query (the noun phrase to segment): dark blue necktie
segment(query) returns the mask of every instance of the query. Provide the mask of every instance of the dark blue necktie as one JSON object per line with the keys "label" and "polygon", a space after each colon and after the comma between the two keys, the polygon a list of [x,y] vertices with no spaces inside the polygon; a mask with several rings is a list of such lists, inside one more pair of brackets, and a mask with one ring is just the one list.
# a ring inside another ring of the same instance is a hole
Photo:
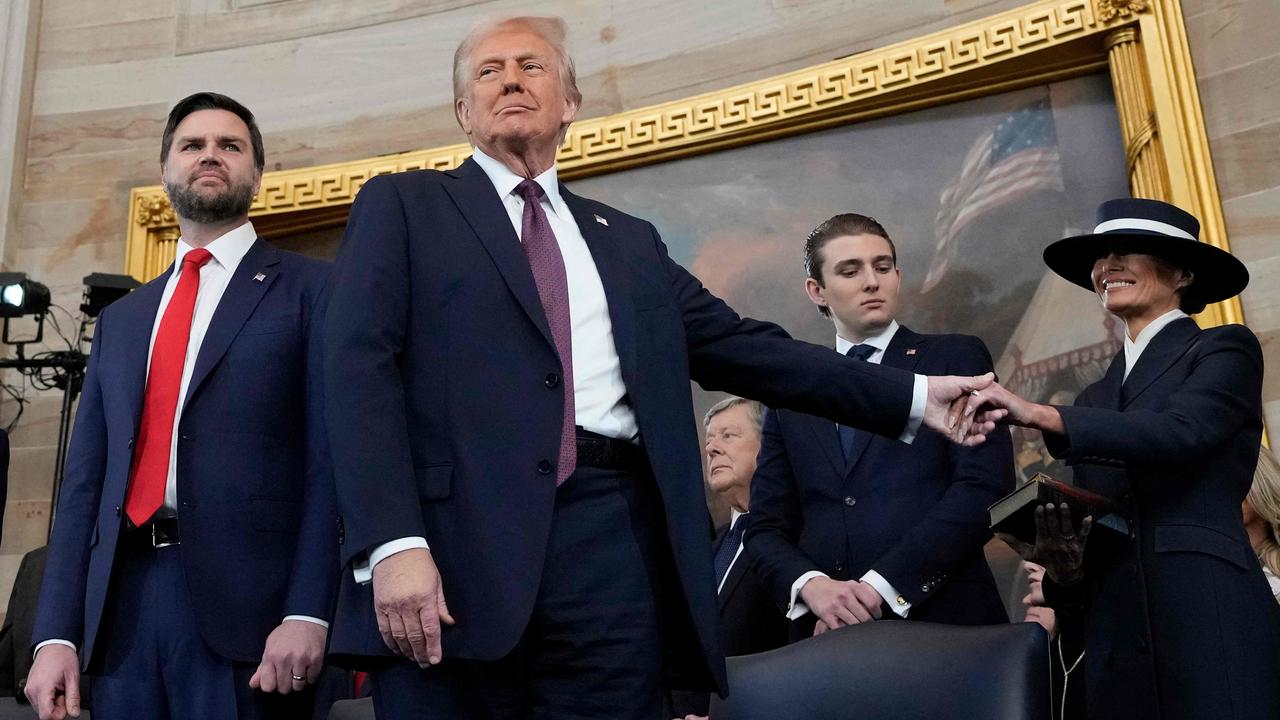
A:
{"label": "dark blue necktie", "polygon": [[747,523],[747,517],[745,514],[738,517],[717,550],[714,562],[716,577],[717,589],[723,581],[731,565],[741,543]]}
{"label": "dark blue necktie", "polygon": [[[846,464],[850,461],[854,449],[856,437],[860,431],[844,425],[837,426],[841,448]],[[861,361],[865,361],[877,350],[873,345],[859,344],[851,347],[844,353],[849,357]]]}

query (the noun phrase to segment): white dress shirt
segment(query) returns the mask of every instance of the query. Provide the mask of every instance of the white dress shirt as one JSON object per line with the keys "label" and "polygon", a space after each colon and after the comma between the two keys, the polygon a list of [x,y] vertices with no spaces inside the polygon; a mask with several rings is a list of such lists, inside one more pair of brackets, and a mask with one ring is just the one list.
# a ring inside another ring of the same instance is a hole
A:
{"label": "white dress shirt", "polygon": [[[181,377],[177,408],[171,433],[168,469],[163,502],[155,517],[177,517],[177,465],[178,427],[196,360],[211,321],[229,282],[242,260],[258,237],[252,223],[246,222],[209,243],[205,247],[213,257],[200,268],[198,289],[193,309],[189,339]],[[152,352],[161,321],[180,279],[183,257],[194,248],[181,237],[177,245],[174,267],[165,285],[154,320],[147,356],[147,373],[149,377]],[[329,627],[327,622],[310,616],[290,615],[285,620],[303,620]],[[36,652],[45,645],[55,643],[75,647],[69,640],[51,639],[37,645]]]}
{"label": "white dress shirt", "polygon": [[[836,350],[845,355],[851,347],[860,344],[869,345],[876,349],[867,357],[866,362],[880,364],[887,348],[899,327],[897,321],[893,320],[883,331],[858,343],[836,335]],[[906,618],[912,605],[889,582],[874,569],[870,569],[859,579],[871,585],[900,617]],[[808,607],[803,601],[798,599],[801,588],[811,579],[817,577],[830,577],[817,569],[803,574],[792,584],[789,604],[786,617],[793,620],[803,616],[810,611]],[[919,381],[923,376],[917,375],[917,385],[913,400],[913,405],[920,402],[927,392],[920,392]],[[920,409],[919,417],[923,418],[923,409]],[[915,430],[918,430],[919,423],[915,422]],[[916,417],[914,406],[912,416]]]}
{"label": "white dress shirt", "polygon": [[1174,309],[1162,315],[1151,322],[1139,333],[1137,338],[1131,339],[1128,335],[1127,329],[1124,344],[1125,365],[1124,377],[1126,381],[1129,374],[1141,355],[1149,344],[1153,337],[1169,324],[1188,315],[1180,309]]}
{"label": "white dress shirt", "polygon": [[[576,221],[560,194],[557,169],[554,165],[534,179],[546,193],[541,202],[565,262],[570,305],[575,407],[575,424],[602,435],[637,442],[639,431],[633,410],[628,404],[603,286],[596,266]],[[524,200],[514,189],[525,179],[475,147],[472,157],[487,175],[502,201],[517,236],[521,235]],[[409,537],[390,541],[371,549],[366,562],[353,561],[353,574],[358,583],[369,583],[372,579],[372,568],[387,557],[408,549],[429,547],[424,537]],[[907,428],[900,439],[908,443],[912,441],[923,419],[927,395],[927,383],[924,376],[916,375],[913,404]]]}

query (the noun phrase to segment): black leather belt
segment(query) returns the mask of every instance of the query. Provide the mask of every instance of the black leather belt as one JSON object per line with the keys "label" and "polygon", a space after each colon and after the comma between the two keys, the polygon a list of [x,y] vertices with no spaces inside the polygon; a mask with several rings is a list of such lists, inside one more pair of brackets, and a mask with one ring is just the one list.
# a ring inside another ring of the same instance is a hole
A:
{"label": "black leather belt", "polygon": [[128,532],[128,537],[141,544],[150,546],[154,548],[160,548],[179,545],[180,541],[179,527],[177,518],[155,518]]}
{"label": "black leather belt", "polygon": [[640,447],[627,441],[609,437],[586,430],[581,427],[576,427],[577,466],[615,470],[636,470],[644,467],[646,462],[644,454]]}

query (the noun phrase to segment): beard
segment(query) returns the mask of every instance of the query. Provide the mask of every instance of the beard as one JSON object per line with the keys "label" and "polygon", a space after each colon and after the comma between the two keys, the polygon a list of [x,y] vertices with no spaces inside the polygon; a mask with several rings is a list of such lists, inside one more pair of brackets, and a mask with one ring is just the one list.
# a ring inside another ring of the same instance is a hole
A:
{"label": "beard", "polygon": [[231,185],[223,191],[211,196],[203,194],[193,188],[190,183],[183,185],[166,179],[163,185],[177,216],[201,224],[215,224],[246,215],[253,201],[254,193],[252,184]]}

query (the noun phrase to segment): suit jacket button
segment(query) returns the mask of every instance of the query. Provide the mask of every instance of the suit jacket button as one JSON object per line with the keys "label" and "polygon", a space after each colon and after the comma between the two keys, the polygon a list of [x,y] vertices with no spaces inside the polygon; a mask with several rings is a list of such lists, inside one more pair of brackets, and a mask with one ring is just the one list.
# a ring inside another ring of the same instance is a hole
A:
{"label": "suit jacket button", "polygon": [[121,516],[121,507],[119,506],[115,506],[114,510],[115,514],[117,517]]}
{"label": "suit jacket button", "polygon": [[857,501],[854,497],[850,496],[846,496],[843,500],[844,504],[849,507],[855,506]]}
{"label": "suit jacket button", "polygon": [[930,591],[931,585],[928,583],[924,583],[926,584],[922,584],[920,589],[922,593],[927,593]]}
{"label": "suit jacket button", "polygon": [[842,562],[836,562],[834,568],[836,573],[843,573],[844,567]]}
{"label": "suit jacket button", "polygon": [[548,373],[544,379],[544,383],[547,388],[553,389],[559,386],[561,378],[557,373]]}
{"label": "suit jacket button", "polygon": [[537,465],[537,471],[539,474],[546,475],[551,473],[554,466],[548,459],[541,459]]}

